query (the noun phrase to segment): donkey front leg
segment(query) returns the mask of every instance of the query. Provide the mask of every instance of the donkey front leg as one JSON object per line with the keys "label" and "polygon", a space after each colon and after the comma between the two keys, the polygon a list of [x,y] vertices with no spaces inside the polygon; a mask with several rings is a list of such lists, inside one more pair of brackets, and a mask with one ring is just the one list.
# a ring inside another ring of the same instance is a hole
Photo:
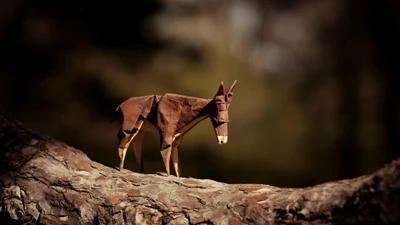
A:
{"label": "donkey front leg", "polygon": [[162,157],[167,175],[168,177],[170,174],[170,161],[172,148],[173,136],[162,137],[161,152],[160,150]]}
{"label": "donkey front leg", "polygon": [[175,172],[177,177],[180,177],[180,168],[179,164],[178,149],[180,145],[182,140],[182,136],[179,133],[174,136],[174,140],[172,144],[172,159]]}

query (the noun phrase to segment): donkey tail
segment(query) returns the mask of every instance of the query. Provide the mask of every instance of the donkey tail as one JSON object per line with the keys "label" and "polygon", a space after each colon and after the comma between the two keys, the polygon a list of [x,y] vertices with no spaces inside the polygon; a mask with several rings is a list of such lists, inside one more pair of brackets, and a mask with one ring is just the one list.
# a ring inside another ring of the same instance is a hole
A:
{"label": "donkey tail", "polygon": [[119,105],[116,109],[116,110],[112,119],[110,122],[111,123],[115,121],[116,119],[120,117],[120,111],[119,113],[120,109],[120,107]]}

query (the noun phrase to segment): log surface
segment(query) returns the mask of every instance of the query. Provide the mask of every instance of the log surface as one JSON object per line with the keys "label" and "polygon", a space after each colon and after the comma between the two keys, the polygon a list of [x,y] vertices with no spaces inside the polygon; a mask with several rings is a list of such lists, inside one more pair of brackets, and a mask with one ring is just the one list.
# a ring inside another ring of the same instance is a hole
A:
{"label": "log surface", "polygon": [[346,180],[334,181],[307,188],[281,188],[260,184],[227,184],[210,180],[203,180],[191,178],[164,177],[159,175],[135,173],[127,170],[120,171],[91,160],[83,152],[45,135],[36,133],[26,128],[0,108],[0,224],[171,224],[296,224],[400,224],[400,160],[396,160],[372,174]]}

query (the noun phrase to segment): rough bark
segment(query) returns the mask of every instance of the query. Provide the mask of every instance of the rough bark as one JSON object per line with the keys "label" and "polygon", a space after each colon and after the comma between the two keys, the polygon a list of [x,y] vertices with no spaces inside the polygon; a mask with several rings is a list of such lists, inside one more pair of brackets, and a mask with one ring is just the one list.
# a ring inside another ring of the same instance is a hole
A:
{"label": "rough bark", "polygon": [[166,177],[157,175],[136,173],[126,170],[119,171],[89,159],[83,152],[45,135],[38,134],[26,128],[0,109],[0,224],[187,224],[333,224],[394,224],[400,222],[400,160],[396,160],[373,174],[352,179],[330,182],[308,188],[281,188],[260,184],[227,184],[214,181],[189,178]]}

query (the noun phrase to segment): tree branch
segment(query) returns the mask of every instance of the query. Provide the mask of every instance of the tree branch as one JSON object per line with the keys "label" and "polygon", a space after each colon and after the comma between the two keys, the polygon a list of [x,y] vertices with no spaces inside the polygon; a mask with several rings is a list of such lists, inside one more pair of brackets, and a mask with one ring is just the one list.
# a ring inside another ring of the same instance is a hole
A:
{"label": "tree branch", "polygon": [[352,179],[330,182],[308,188],[280,188],[259,184],[227,184],[214,181],[189,178],[163,177],[158,175],[140,174],[125,170],[119,171],[91,160],[82,152],[50,137],[33,132],[15,120],[0,108],[0,224],[19,224],[23,223],[42,224],[290,224],[296,223],[303,224],[328,224],[332,223],[343,224],[349,223],[391,224],[400,223],[400,160],[396,160],[373,174]]}

